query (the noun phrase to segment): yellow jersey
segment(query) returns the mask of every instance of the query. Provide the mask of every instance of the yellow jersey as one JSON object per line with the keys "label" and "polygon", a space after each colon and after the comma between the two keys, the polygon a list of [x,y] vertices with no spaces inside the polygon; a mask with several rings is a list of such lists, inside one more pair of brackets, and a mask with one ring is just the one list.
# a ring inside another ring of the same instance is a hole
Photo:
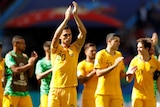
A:
{"label": "yellow jersey", "polygon": [[153,99],[155,97],[154,94],[154,84],[153,75],[155,71],[156,70],[160,71],[160,64],[156,58],[152,55],[150,60],[145,62],[146,61],[141,60],[139,55],[136,56],[132,59],[130,64],[129,67],[137,66],[137,69],[135,73],[134,80],[134,84],[132,93],[132,97],[133,99],[137,98],[144,99]]}
{"label": "yellow jersey", "polygon": [[[52,72],[52,77],[50,85],[51,89],[52,87],[56,88],[60,88],[69,87],[77,86],[78,85],[77,78],[77,74],[76,74],[78,59],[80,50],[77,50],[75,45],[77,44],[73,44],[68,48],[64,48],[59,44],[55,52],[56,53],[51,53]],[[51,47],[51,50],[55,48]]]}
{"label": "yellow jersey", "polygon": [[[125,70],[124,62],[122,61],[117,65],[119,66],[117,66],[105,75],[104,76],[100,76],[98,79],[98,83],[96,91],[96,94],[105,95],[115,95],[122,96],[122,93],[120,83],[120,73]],[[109,54],[106,50],[107,49],[103,49],[98,52],[97,52],[94,65],[94,68],[99,69],[104,69],[114,64],[114,63],[116,59],[116,58],[121,57],[122,57],[122,56],[121,52],[117,51],[115,51],[115,55],[113,55],[113,56]]]}
{"label": "yellow jersey", "polygon": [[1,99],[3,95],[3,91],[2,82],[1,82],[3,74],[5,69],[4,64],[4,57],[3,59],[0,63],[0,99]]}
{"label": "yellow jersey", "polygon": [[[87,96],[83,99],[86,99],[91,97],[93,100],[94,98],[95,91],[97,86],[98,78],[96,75],[96,73],[92,78],[83,84],[84,85],[83,94],[85,94],[86,95],[87,95]],[[77,67],[77,75],[78,77],[85,76],[91,72],[94,68],[94,64],[86,61],[87,60],[84,60],[80,62],[79,63]],[[88,94],[88,95],[86,94],[89,93],[91,94]]]}

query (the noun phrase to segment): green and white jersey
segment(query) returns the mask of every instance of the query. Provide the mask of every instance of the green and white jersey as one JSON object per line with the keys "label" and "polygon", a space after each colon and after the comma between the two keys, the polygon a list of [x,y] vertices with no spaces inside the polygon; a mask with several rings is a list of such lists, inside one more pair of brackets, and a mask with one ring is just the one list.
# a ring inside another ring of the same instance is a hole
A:
{"label": "green and white jersey", "polygon": [[5,73],[7,81],[6,80],[6,85],[4,90],[4,94],[6,95],[19,96],[25,96],[29,95],[29,91],[21,92],[17,91],[13,91],[12,87],[11,89],[12,77],[12,70],[10,68],[11,66],[16,65],[16,63],[12,55],[16,56],[17,57],[23,57],[23,55],[17,55],[14,51],[10,51],[10,52],[6,54],[5,59],[6,70]]}
{"label": "green and white jersey", "polygon": [[[37,62],[36,67],[36,72],[35,70],[36,74],[42,73],[50,69],[51,67],[51,61],[46,59],[45,57],[41,59]],[[50,87],[49,88],[50,84],[50,83],[52,75],[51,73],[49,74],[45,77],[46,78],[41,79],[40,92],[41,95],[46,94],[48,95]]]}

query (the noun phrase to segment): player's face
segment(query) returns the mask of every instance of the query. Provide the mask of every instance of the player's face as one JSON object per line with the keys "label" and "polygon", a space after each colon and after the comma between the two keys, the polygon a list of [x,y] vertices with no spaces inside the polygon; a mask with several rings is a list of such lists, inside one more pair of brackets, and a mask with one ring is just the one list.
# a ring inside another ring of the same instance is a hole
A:
{"label": "player's face", "polygon": [[110,39],[110,44],[112,49],[114,50],[118,50],[120,43],[120,38],[118,37],[114,37],[111,41]]}
{"label": "player's face", "polygon": [[44,51],[50,53],[50,48],[51,47],[48,46],[44,47]]}
{"label": "player's face", "polygon": [[92,59],[95,59],[96,51],[96,47],[95,46],[91,46],[87,49],[86,50],[85,52],[86,56],[87,56]]}
{"label": "player's face", "polygon": [[72,40],[72,33],[70,29],[66,29],[62,31],[62,34],[60,38],[61,39],[61,43],[66,45],[70,45],[70,44]]}
{"label": "player's face", "polygon": [[148,51],[148,49],[143,47],[145,46],[140,42],[137,44],[137,48],[138,54],[143,55],[147,53]]}
{"label": "player's face", "polygon": [[19,40],[16,44],[16,46],[18,50],[23,52],[23,50],[24,52],[26,47],[25,40],[23,39],[19,39]]}

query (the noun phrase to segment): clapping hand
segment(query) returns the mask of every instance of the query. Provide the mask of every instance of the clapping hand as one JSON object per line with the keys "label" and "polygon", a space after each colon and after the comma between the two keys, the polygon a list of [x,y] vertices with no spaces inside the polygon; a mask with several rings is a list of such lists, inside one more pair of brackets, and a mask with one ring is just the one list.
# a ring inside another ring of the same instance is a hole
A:
{"label": "clapping hand", "polygon": [[155,31],[152,35],[152,38],[151,39],[153,43],[153,45],[157,45],[158,41],[158,35]]}
{"label": "clapping hand", "polygon": [[71,13],[71,6],[69,6],[66,11],[65,14],[65,19],[68,20],[70,19]]}
{"label": "clapping hand", "polygon": [[123,57],[119,57],[115,60],[114,65],[116,66],[125,58]]}
{"label": "clapping hand", "polygon": [[38,57],[37,53],[34,51],[31,53],[31,56],[28,61],[29,64],[33,65],[36,60]]}
{"label": "clapping hand", "polygon": [[75,14],[77,14],[78,8],[78,4],[74,1],[72,2],[73,6],[73,10],[72,13]]}

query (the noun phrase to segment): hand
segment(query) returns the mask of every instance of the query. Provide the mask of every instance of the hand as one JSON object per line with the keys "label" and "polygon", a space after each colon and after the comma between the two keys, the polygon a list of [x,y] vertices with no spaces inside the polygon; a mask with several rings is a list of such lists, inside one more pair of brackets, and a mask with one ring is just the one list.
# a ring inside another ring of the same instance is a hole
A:
{"label": "hand", "polygon": [[134,74],[136,71],[137,70],[137,66],[132,66],[134,67],[129,67],[127,72],[125,73],[128,74]]}
{"label": "hand", "polygon": [[74,0],[72,3],[74,8],[73,9],[72,13],[75,14],[77,14],[78,9],[78,5]]}
{"label": "hand", "polygon": [[123,57],[119,57],[115,60],[114,65],[116,66],[125,58]]}
{"label": "hand", "polygon": [[152,40],[153,41],[153,45],[157,45],[158,41],[158,36],[156,32],[155,31],[152,35],[151,41]]}
{"label": "hand", "polygon": [[71,13],[71,6],[69,6],[66,11],[65,14],[65,19],[68,20],[70,19]]}
{"label": "hand", "polygon": [[31,56],[28,61],[29,64],[33,65],[36,60],[38,57],[37,53],[34,51],[31,53]]}
{"label": "hand", "polygon": [[31,53],[31,57],[32,57],[36,60],[38,58],[38,54],[34,51]]}

